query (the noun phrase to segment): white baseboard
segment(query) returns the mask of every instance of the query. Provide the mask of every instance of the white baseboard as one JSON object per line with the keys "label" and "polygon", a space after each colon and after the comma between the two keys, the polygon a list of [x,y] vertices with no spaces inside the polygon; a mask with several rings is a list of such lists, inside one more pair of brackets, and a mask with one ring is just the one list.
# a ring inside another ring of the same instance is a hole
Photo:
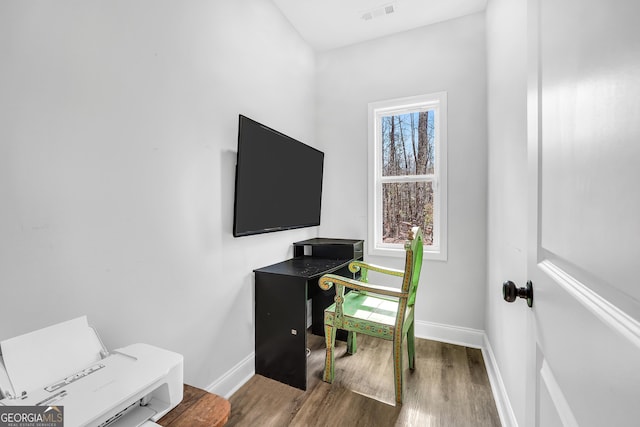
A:
{"label": "white baseboard", "polygon": [[479,349],[483,347],[484,343],[484,331],[470,328],[461,327],[416,320],[415,323],[415,336],[421,338],[454,344]]}
{"label": "white baseboard", "polygon": [[206,388],[206,390],[212,393],[228,398],[251,378],[255,373],[255,353],[253,352],[233,367],[221,377]]}
{"label": "white baseboard", "polygon": [[519,427],[507,394],[506,389],[499,370],[497,364],[494,354],[487,336],[483,333],[484,338],[483,341],[482,351],[485,364],[499,416],[503,427]]}
{"label": "white baseboard", "polygon": [[[481,349],[487,372],[500,419],[503,427],[518,427],[517,421],[514,414],[488,338],[484,331],[470,328],[459,327],[423,321],[416,321],[415,330],[416,337],[444,342],[468,347]],[[208,391],[228,398],[251,378],[255,372],[255,353],[252,353],[245,358],[207,388]]]}

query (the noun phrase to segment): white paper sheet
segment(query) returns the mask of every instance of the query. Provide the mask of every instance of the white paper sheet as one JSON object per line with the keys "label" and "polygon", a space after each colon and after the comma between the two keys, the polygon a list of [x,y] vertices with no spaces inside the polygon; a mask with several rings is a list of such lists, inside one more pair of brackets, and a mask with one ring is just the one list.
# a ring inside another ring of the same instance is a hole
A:
{"label": "white paper sheet", "polygon": [[8,377],[2,358],[0,356],[0,399],[7,397],[7,393],[13,394],[13,389],[12,391],[11,383]]}
{"label": "white paper sheet", "polygon": [[23,391],[29,392],[38,388],[42,388],[52,383],[75,373],[100,360],[100,353],[102,346],[95,332],[87,323],[86,315],[78,318],[64,322],[29,333],[0,342],[5,367],[16,394],[20,395]]}

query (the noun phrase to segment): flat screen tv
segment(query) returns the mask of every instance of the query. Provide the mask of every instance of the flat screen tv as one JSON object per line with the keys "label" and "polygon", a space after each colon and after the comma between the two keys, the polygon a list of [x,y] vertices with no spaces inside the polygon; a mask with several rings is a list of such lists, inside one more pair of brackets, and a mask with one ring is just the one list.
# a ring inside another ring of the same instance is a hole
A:
{"label": "flat screen tv", "polygon": [[236,237],[320,225],[324,153],[318,150],[240,114],[239,122],[234,208],[233,235]]}

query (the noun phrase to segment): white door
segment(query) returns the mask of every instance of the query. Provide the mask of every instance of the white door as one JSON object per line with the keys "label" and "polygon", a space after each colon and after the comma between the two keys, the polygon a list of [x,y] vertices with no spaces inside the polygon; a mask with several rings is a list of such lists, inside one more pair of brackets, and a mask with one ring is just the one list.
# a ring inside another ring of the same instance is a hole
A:
{"label": "white door", "polygon": [[534,300],[531,312],[531,332],[536,344],[528,365],[529,406],[527,419],[530,426],[640,426],[640,23],[640,0],[529,0],[529,77],[528,110],[530,198],[528,273],[534,287]]}

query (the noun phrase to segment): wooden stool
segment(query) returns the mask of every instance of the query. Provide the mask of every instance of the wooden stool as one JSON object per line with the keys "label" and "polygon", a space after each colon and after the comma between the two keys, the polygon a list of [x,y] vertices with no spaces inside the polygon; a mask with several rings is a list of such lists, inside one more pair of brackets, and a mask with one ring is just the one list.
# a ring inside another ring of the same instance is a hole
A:
{"label": "wooden stool", "polygon": [[213,394],[201,389],[185,384],[183,399],[180,404],[162,417],[157,423],[164,427],[220,427],[227,423],[230,413],[230,404],[228,400],[220,396]]}

